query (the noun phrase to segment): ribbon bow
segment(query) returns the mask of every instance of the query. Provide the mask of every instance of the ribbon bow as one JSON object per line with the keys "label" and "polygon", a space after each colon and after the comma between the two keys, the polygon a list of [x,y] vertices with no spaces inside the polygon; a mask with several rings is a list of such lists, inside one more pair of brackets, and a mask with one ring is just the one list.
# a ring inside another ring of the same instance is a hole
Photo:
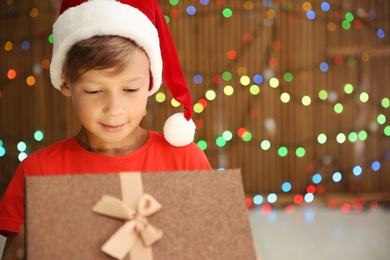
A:
{"label": "ribbon bow", "polygon": [[117,259],[123,259],[130,251],[136,241],[137,237],[141,239],[145,247],[149,247],[162,237],[162,231],[148,222],[146,218],[147,217],[153,214],[161,208],[161,204],[150,195],[148,194],[143,194],[138,203],[136,211],[127,206],[124,202],[117,198],[109,195],[104,195],[95,205],[92,210],[93,212],[107,216],[125,220],[125,224],[116,231],[107,241],[102,247],[101,250],[107,254]]}

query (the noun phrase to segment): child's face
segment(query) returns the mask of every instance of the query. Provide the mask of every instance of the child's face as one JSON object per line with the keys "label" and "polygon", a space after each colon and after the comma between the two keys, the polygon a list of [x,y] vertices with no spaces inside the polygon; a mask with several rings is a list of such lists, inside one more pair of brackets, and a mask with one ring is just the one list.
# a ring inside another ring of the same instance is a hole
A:
{"label": "child's face", "polygon": [[148,95],[150,77],[148,57],[142,50],[138,49],[134,52],[129,64],[118,74],[112,74],[111,69],[105,70],[91,70],[84,73],[75,83],[70,86],[64,85],[61,90],[65,96],[71,96],[75,111],[81,124],[85,131],[89,146],[96,148],[110,149],[111,148],[120,148],[133,142],[146,108]]}

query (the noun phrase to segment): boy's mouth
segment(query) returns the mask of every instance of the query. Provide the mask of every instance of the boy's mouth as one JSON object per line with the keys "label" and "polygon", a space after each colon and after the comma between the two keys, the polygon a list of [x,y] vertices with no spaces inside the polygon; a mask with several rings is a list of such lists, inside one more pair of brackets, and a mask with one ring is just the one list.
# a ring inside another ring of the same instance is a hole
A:
{"label": "boy's mouth", "polygon": [[106,131],[111,132],[117,132],[121,130],[123,128],[124,124],[116,125],[111,125],[101,124]]}

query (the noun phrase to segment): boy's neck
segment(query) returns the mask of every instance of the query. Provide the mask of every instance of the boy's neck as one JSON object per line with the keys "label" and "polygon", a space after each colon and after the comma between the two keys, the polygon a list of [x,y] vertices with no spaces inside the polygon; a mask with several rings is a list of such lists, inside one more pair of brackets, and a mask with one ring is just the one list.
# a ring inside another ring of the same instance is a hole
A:
{"label": "boy's neck", "polygon": [[82,128],[78,134],[76,135],[76,139],[79,145],[84,149],[90,152],[103,155],[112,156],[122,156],[127,155],[137,150],[147,142],[148,136],[148,131],[144,129],[140,128],[136,131],[135,137],[132,142],[120,147],[111,148],[99,147],[95,147],[88,142],[88,137],[85,132],[85,129]]}

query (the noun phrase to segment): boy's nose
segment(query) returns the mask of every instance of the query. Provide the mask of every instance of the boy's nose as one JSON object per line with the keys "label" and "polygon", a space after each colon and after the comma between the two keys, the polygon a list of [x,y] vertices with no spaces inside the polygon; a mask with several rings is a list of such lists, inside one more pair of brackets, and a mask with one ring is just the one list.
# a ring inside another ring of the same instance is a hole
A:
{"label": "boy's nose", "polygon": [[109,95],[107,98],[105,106],[105,110],[104,112],[111,115],[118,115],[122,114],[125,110],[124,101],[118,94],[118,96],[114,95]]}

